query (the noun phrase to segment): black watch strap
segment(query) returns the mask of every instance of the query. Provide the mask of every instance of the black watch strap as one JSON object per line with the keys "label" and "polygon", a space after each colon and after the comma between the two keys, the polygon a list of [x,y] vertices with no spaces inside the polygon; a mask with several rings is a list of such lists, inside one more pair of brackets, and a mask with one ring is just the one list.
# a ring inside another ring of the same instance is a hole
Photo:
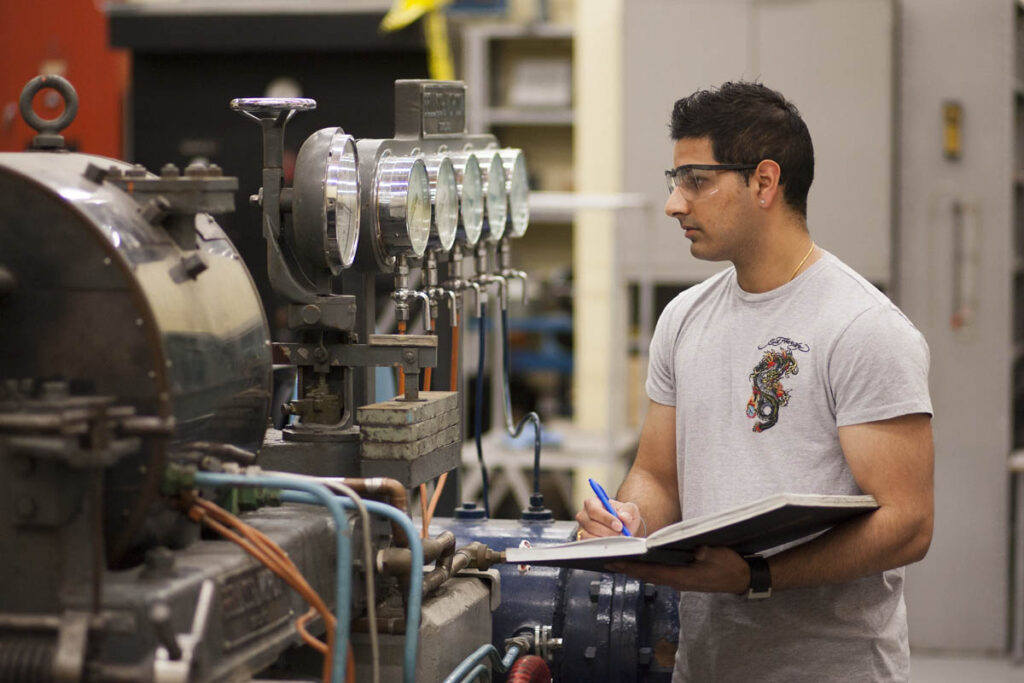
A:
{"label": "black watch strap", "polygon": [[750,581],[746,596],[749,600],[765,599],[771,596],[772,589],[771,574],[767,560],[763,557],[759,555],[748,555],[743,557],[750,569]]}

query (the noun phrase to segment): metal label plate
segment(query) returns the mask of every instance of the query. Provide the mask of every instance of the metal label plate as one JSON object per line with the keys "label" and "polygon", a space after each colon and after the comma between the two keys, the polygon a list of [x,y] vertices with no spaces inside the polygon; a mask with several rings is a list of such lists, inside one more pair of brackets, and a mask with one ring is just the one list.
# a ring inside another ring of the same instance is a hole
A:
{"label": "metal label plate", "polygon": [[421,107],[421,116],[422,132],[424,137],[459,135],[464,134],[466,129],[465,114],[465,89],[461,86],[457,86],[434,84],[426,84],[422,90]]}

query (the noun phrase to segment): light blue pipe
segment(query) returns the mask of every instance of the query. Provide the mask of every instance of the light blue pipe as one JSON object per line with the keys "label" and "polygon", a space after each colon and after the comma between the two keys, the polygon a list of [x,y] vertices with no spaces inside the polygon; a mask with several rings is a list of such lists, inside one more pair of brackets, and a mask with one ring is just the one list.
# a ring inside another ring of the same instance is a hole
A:
{"label": "light blue pipe", "polygon": [[461,683],[475,683],[479,679],[485,681],[490,681],[489,670],[486,664],[478,664],[475,668],[471,670],[467,676],[463,679]]}
{"label": "light blue pipe", "polygon": [[490,658],[494,664],[496,670],[500,673],[507,672],[520,654],[520,646],[511,644],[503,659],[495,647],[489,643],[481,646],[464,660],[445,678],[443,683],[465,683],[473,680],[477,675],[475,666],[486,658]]}
{"label": "light blue pipe", "polygon": [[352,563],[350,540],[348,533],[348,519],[343,507],[343,499],[339,499],[330,489],[320,483],[289,478],[260,475],[239,475],[204,472],[196,472],[195,483],[200,486],[223,487],[257,487],[295,491],[301,493],[287,495],[302,495],[312,501],[327,507],[335,522],[336,530],[338,565],[336,580],[335,613],[337,620],[331,676],[332,683],[345,683],[348,643],[350,624],[350,606]]}
{"label": "light blue pipe", "polygon": [[[364,504],[370,512],[387,518],[400,524],[408,538],[411,555],[411,570],[406,623],[406,634],[403,670],[405,683],[415,683],[416,662],[422,597],[423,567],[424,561],[422,544],[419,538],[419,533],[407,515],[390,505],[364,499]],[[309,504],[322,504],[320,500],[304,493],[282,493],[282,501]],[[336,498],[344,508],[354,508],[355,504],[349,498]]]}

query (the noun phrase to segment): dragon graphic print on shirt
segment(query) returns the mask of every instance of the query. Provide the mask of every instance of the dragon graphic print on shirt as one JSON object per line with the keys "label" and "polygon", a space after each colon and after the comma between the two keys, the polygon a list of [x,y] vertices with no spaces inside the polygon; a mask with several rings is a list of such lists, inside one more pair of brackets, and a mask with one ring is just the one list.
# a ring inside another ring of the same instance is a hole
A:
{"label": "dragon graphic print on shirt", "polygon": [[752,394],[746,405],[746,414],[748,418],[759,420],[753,426],[752,431],[759,433],[775,426],[778,422],[781,408],[788,405],[791,395],[782,383],[785,378],[799,374],[799,366],[793,352],[809,352],[810,348],[807,344],[796,342],[786,337],[776,337],[758,347],[758,351],[763,351],[763,355],[749,376],[752,387]]}

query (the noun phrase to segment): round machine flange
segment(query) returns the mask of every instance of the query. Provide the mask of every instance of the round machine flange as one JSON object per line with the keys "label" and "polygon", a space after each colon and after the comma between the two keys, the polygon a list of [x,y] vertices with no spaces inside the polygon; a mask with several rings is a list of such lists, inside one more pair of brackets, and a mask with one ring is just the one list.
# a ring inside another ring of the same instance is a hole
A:
{"label": "round machine flange", "polygon": [[318,130],[304,142],[297,156],[293,187],[293,228],[296,247],[303,270],[329,271],[333,276],[352,265],[358,244],[360,211],[359,198],[358,162],[355,141],[340,128],[332,127]]}

